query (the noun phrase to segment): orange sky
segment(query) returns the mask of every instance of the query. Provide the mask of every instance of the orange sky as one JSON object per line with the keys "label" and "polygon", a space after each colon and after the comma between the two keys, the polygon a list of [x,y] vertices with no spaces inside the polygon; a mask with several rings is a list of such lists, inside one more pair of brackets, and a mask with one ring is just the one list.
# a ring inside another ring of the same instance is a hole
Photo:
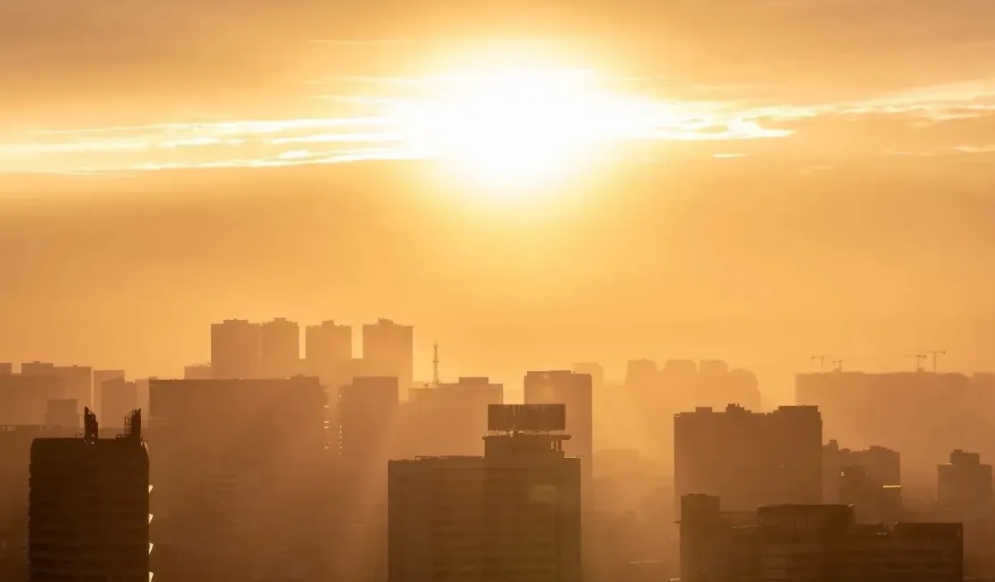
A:
{"label": "orange sky", "polygon": [[[794,0],[695,2],[688,0],[553,3],[513,2],[242,2],[236,5],[187,1],[152,6],[113,1],[94,5],[42,0],[0,5],[0,346],[0,360],[53,359],[167,374],[207,356],[206,324],[221,317],[282,315],[308,321],[331,317],[357,323],[382,315],[417,324],[427,373],[432,335],[447,347],[453,373],[492,373],[510,380],[521,370],[600,358],[618,375],[626,357],[720,357],[769,373],[777,397],[790,370],[806,367],[809,353],[895,353],[928,348],[949,349],[951,366],[990,369],[993,280],[986,267],[995,257],[995,202],[989,189],[995,137],[995,6],[984,0]],[[578,172],[542,204],[504,207],[480,203],[433,161],[390,161],[405,145],[389,136],[397,127],[379,122],[382,103],[417,100],[410,87],[452,70],[473,71],[505,53],[592,72],[603,89],[685,114],[647,139],[626,135],[598,171]],[[690,123],[706,140],[673,137]]]}

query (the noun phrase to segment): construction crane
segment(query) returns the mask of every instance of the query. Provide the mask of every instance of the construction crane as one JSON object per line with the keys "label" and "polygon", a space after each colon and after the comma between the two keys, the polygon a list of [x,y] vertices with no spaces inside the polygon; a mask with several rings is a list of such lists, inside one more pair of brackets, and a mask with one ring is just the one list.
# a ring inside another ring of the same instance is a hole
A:
{"label": "construction crane", "polygon": [[828,355],[815,355],[810,357],[810,361],[814,362],[819,361],[819,370],[824,372],[825,366],[825,361]]}
{"label": "construction crane", "polygon": [[927,355],[915,353],[917,354],[907,354],[906,357],[914,359],[916,367],[916,371],[919,372],[925,371],[922,366],[922,362],[926,359]]}
{"label": "construction crane", "polygon": [[937,373],[937,364],[938,356],[944,355],[948,352],[941,350],[929,350],[924,353],[931,355],[932,359],[932,369],[933,373]]}
{"label": "construction crane", "polygon": [[439,345],[436,340],[433,345],[433,373],[432,388],[439,388],[440,383],[439,370],[439,352],[438,354]]}
{"label": "construction crane", "polygon": [[838,360],[834,360],[830,363],[834,366],[834,371],[838,372],[842,372],[843,360],[841,359],[836,359]]}

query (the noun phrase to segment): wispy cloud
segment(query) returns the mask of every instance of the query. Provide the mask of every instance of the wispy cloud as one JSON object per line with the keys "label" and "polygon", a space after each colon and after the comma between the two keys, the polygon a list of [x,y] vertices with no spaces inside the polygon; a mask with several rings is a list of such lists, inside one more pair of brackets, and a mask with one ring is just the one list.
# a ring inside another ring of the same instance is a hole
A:
{"label": "wispy cloud", "polygon": [[[549,116],[555,117],[556,127],[568,132],[571,139],[645,142],[749,140],[780,138],[793,134],[791,129],[765,127],[760,119],[751,119],[710,102],[678,104],[654,99],[618,96],[597,96],[538,113],[527,110],[493,111],[486,107],[503,108],[500,101],[453,116],[452,103],[437,98],[454,87],[470,86],[487,91],[490,83],[473,75],[445,75],[441,76],[381,79],[389,83],[426,88],[393,98],[356,94],[357,103],[370,110],[368,115],[115,126],[35,132],[19,140],[0,140],[0,172],[80,172],[145,171],[186,168],[251,167],[344,163],[367,160],[420,159],[443,155],[433,142],[435,134],[457,134],[462,140],[477,130],[479,139],[486,143],[489,131],[497,131],[505,147],[515,147],[505,139],[529,143],[533,130],[552,131],[544,125]],[[564,71],[562,77],[572,83],[587,80],[589,71]],[[493,114],[505,120],[504,125],[485,120]],[[523,113],[521,120],[507,117]]]}

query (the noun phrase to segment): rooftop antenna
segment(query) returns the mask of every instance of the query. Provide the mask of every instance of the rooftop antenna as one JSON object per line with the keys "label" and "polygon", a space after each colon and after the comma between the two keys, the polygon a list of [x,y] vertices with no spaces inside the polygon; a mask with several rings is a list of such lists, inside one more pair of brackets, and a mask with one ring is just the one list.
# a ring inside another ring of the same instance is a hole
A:
{"label": "rooftop antenna", "polygon": [[432,388],[438,388],[440,384],[439,369],[439,355],[438,353],[439,345],[436,340],[433,345],[433,373]]}
{"label": "rooftop antenna", "polygon": [[93,444],[97,442],[99,435],[98,422],[96,416],[88,407],[84,407],[84,441],[88,444]]}

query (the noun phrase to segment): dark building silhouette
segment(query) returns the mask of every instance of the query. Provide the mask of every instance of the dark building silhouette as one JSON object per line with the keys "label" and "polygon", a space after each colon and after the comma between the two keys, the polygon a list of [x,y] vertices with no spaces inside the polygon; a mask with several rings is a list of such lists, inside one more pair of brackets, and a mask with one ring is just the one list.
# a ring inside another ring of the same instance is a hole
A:
{"label": "dark building silhouette", "polygon": [[786,503],[820,503],[822,495],[822,421],[817,407],[783,406],[770,413],[755,413],[731,404],[723,412],[705,408],[677,414],[674,419],[675,463],[675,494],[679,497],[693,492],[720,496],[729,510],[748,511],[762,505]]}
{"label": "dark building silhouette", "polygon": [[140,411],[134,410],[125,433],[116,438],[100,439],[95,415],[85,408],[84,433],[81,438],[36,438],[31,446],[29,516],[29,566],[31,582],[53,582],[71,580],[115,580],[123,582],[147,582],[150,578],[150,496],[149,459],[141,433]]}
{"label": "dark building silhouette", "polygon": [[962,525],[957,523],[900,523],[893,526],[856,524],[852,507],[844,505],[784,505],[759,507],[753,525],[739,525],[721,513],[718,498],[693,494],[682,499],[681,532],[681,582],[823,581],[914,580],[944,582],[961,582],[964,576]]}
{"label": "dark building silhouette", "polygon": [[300,373],[300,329],[298,324],[283,318],[278,318],[260,325],[260,373],[262,378],[289,378]]}
{"label": "dark building silhouette", "polygon": [[114,427],[124,426],[126,418],[130,411],[138,407],[138,391],[135,383],[127,381],[122,377],[104,381],[101,387],[101,400],[103,404],[105,426]]}
{"label": "dark building silhouette", "polygon": [[40,425],[30,425],[14,426],[0,426],[0,582],[23,582],[28,579],[28,559],[29,469],[31,444],[37,438],[60,438],[71,437],[78,433],[78,428],[66,429]]}
{"label": "dark building silhouette", "polygon": [[31,375],[18,374],[0,376],[0,425],[45,425],[49,401],[64,398],[66,394],[64,379],[53,375]]}
{"label": "dark building silhouette", "polygon": [[563,444],[569,437],[565,433],[564,405],[490,405],[489,410],[489,434],[485,439],[485,456],[430,457],[389,462],[389,565],[388,582],[448,580],[580,581],[581,574],[581,460],[565,455]]}
{"label": "dark building silhouette", "polygon": [[212,379],[214,375],[211,364],[207,363],[208,364],[192,364],[184,367],[184,372],[183,379],[192,380],[203,380]]}
{"label": "dark building silhouette", "polygon": [[214,379],[253,379],[260,377],[261,367],[260,361],[261,325],[244,320],[225,320],[224,322],[211,325],[211,368]]}
{"label": "dark building silhouette", "polygon": [[0,375],[13,375],[13,363],[0,363]]}
{"label": "dark building silhouette", "polygon": [[401,398],[406,400],[408,391],[413,385],[413,365],[414,361],[413,340],[413,327],[398,324],[388,319],[378,319],[377,323],[364,325],[362,333],[363,351],[362,357],[370,368],[367,372],[371,376],[397,377]]}
{"label": "dark building silhouette", "polygon": [[478,456],[483,454],[483,441],[480,436],[487,432],[487,412],[489,404],[503,404],[503,385],[491,382],[487,377],[463,377],[454,383],[442,383],[437,387],[411,389],[409,402],[406,406],[407,416],[405,426],[410,428],[406,432],[403,453],[407,456]]}
{"label": "dark building silhouette", "polygon": [[327,437],[324,417],[325,393],[316,378],[297,377],[289,379],[221,380],[152,380],[150,384],[151,427],[155,440],[152,448],[155,486],[153,534],[157,550],[154,567],[157,581],[217,580],[242,581],[257,579],[303,580],[320,578],[325,572],[326,515],[319,511],[321,487],[314,487],[323,474]]}

